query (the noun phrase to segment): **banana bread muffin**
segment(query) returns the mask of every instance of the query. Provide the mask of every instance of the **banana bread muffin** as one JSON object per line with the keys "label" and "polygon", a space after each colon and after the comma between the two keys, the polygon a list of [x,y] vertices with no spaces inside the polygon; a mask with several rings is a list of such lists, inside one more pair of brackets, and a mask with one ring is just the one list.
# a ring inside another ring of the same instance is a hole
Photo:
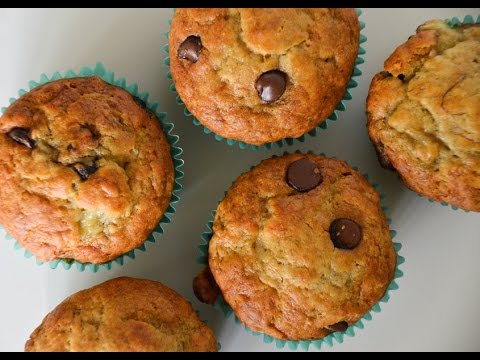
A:
{"label": "banana bread muffin", "polygon": [[65,300],[46,316],[42,323],[32,334],[25,346],[26,352],[50,352],[67,351],[84,352],[109,351],[217,351],[217,343],[211,329],[201,321],[187,301],[174,291],[158,282],[125,277],[121,277],[103,283],[94,287],[78,292]]}
{"label": "banana bread muffin", "polygon": [[260,145],[286,138],[296,138],[313,129],[330,116],[342,98],[353,69],[359,46],[359,22],[354,9],[218,9],[178,9],[173,17],[169,37],[170,68],[176,89],[189,111],[206,127],[218,135],[250,144]]}
{"label": "banana bread muffin", "polygon": [[395,169],[409,188],[432,199],[450,204],[467,210],[480,211],[480,24],[449,27],[444,21],[432,20],[420,26],[415,34],[395,50],[385,62],[383,71],[376,75],[371,83],[367,104],[369,134],[376,148],[383,167]]}
{"label": "banana bread muffin", "polygon": [[[344,162],[315,155],[293,154],[266,160],[237,179],[217,208],[213,226],[213,235],[209,244],[209,268],[225,299],[240,320],[252,330],[262,332],[279,339],[296,340],[319,339],[333,332],[343,331],[356,322],[381,299],[394,276],[396,257],[386,218],[381,209],[379,195],[361,174],[353,170]],[[200,279],[205,272],[195,281],[196,285],[207,282]]]}
{"label": "banana bread muffin", "polygon": [[58,80],[38,87],[19,98],[8,108],[0,119],[0,177],[2,181],[0,188],[0,222],[17,241],[40,260],[73,259],[83,263],[105,263],[141,245],[158,223],[169,203],[173,188],[174,173],[169,144],[156,116],[145,108],[125,90],[111,85],[96,77]]}

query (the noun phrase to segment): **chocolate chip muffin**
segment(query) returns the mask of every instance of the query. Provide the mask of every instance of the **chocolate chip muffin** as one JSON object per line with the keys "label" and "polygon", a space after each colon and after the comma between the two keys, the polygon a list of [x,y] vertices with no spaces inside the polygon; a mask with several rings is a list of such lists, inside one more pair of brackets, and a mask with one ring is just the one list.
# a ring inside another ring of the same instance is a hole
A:
{"label": "chocolate chip muffin", "polygon": [[42,323],[31,335],[25,346],[26,352],[89,352],[106,351],[110,352],[153,351],[217,351],[217,343],[211,329],[201,321],[188,302],[177,293],[159,282],[125,277],[121,277],[103,283],[94,287],[78,292],[65,300],[46,316]]}
{"label": "chocolate chip muffin", "polygon": [[377,150],[381,164],[387,168],[395,169],[409,188],[432,199],[450,204],[467,210],[480,211],[480,24],[451,27],[441,20],[431,20],[420,26],[415,34],[395,50],[385,62],[383,71],[375,76],[371,84],[367,104],[369,134]]}
{"label": "chocolate chip muffin", "polygon": [[158,223],[169,203],[173,188],[174,172],[169,144],[157,118],[125,90],[111,85],[96,77],[87,77],[54,81],[38,87],[21,97],[8,108],[0,119],[0,175],[2,182],[0,189],[0,222],[17,241],[40,260],[73,259],[83,263],[105,263],[141,245]]}
{"label": "chocolate chip muffin", "polygon": [[[379,196],[363,176],[341,161],[310,154],[293,154],[266,160],[237,179],[217,208],[213,226],[213,235],[209,244],[209,268],[226,301],[241,321],[252,330],[265,333],[278,339],[295,340],[319,339],[333,332],[342,332],[355,323],[382,298],[394,276],[396,257],[386,218],[381,208]],[[193,283],[197,286],[209,283],[207,269]],[[205,295],[207,303],[213,293],[196,289],[196,294]]]}
{"label": "chocolate chip muffin", "polygon": [[189,111],[206,127],[222,137],[242,141],[249,144],[260,145],[282,139],[299,137],[322,123],[334,110],[342,98],[353,69],[359,46],[359,23],[354,9],[178,9],[173,18],[169,35],[170,68],[176,89]]}

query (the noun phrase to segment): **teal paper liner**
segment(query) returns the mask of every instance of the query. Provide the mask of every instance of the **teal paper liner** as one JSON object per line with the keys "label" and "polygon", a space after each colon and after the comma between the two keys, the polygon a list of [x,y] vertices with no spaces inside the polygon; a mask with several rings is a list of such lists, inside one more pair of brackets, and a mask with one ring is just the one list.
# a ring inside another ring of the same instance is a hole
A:
{"label": "teal paper liner", "polygon": [[[459,26],[469,24],[480,24],[480,15],[477,16],[476,21],[472,15],[466,15],[463,20],[463,21],[459,20],[459,18],[455,17],[448,19],[443,20],[447,23],[447,25],[451,27]],[[431,203],[438,203],[445,207],[449,206],[452,209],[456,211],[457,210],[461,210],[466,213],[470,213],[470,210],[466,210],[450,204],[446,202],[434,200],[428,197],[429,196],[422,195],[417,193],[417,195],[423,198],[425,198]]]}
{"label": "teal paper liner", "polygon": [[[461,210],[466,213],[469,213],[470,211],[471,210],[462,209],[454,205],[452,205],[446,202],[441,201],[437,201],[432,199],[428,197],[417,193],[418,196],[422,198],[424,198],[428,200],[428,202],[432,203],[439,204],[443,207],[449,207],[453,210]],[[411,191],[413,191],[412,189]]]}
{"label": "teal paper liner", "polygon": [[[111,261],[101,264],[81,263],[74,260],[55,260],[47,263],[53,269],[57,268],[59,264],[63,265],[64,269],[70,269],[74,263],[77,269],[81,272],[88,268],[90,270],[95,273],[101,268],[110,270],[113,263],[123,265],[126,258],[135,259],[135,251],[145,251],[147,242],[155,243],[155,239],[154,234],[164,234],[163,225],[171,222],[170,218],[176,211],[174,206],[179,200],[177,193],[183,188],[179,181],[184,175],[180,169],[183,165],[183,160],[179,159],[183,151],[180,147],[176,146],[180,137],[172,133],[174,125],[166,121],[167,113],[157,111],[158,106],[158,102],[149,102],[149,92],[140,92],[136,83],[128,85],[124,77],[116,78],[113,72],[106,69],[99,61],[94,67],[82,67],[78,73],[71,70],[66,71],[63,76],[57,71],[49,78],[46,74],[42,74],[38,82],[32,80],[28,83],[29,91],[41,85],[54,81],[67,78],[98,76],[106,82],[124,89],[134,96],[145,102],[147,108],[155,114],[161,123],[162,127],[170,146],[170,151],[172,158],[175,171],[174,186],[169,204],[161,220],[142,245],[126,253]],[[33,255],[25,249],[7,233],[5,239],[15,241],[14,248],[17,250],[24,249],[24,256],[30,259]],[[19,97],[29,92],[20,88],[18,92]],[[9,101],[11,105],[17,98],[12,98]],[[37,260],[38,265],[44,264],[44,262]],[[1,109],[2,114],[6,110],[6,106]]]}
{"label": "teal paper liner", "polygon": [[[317,131],[326,130],[329,122],[338,120],[338,112],[347,110],[344,101],[351,100],[352,96],[349,90],[358,86],[358,83],[352,78],[359,77],[362,73],[358,66],[365,62],[362,56],[366,54],[365,49],[360,45],[367,41],[367,37],[361,33],[365,26],[364,21],[359,21],[360,25],[359,45],[359,49],[357,57],[355,61],[355,66],[347,85],[345,93],[333,113],[325,120],[315,128],[297,138],[286,138],[273,142],[257,146],[240,141],[222,137],[206,127],[197,119],[192,115],[185,105],[176,91],[172,76],[170,70],[170,63],[168,39],[169,31],[164,34],[167,40],[167,44],[162,49],[166,55],[163,62],[167,69],[167,79],[171,82],[170,91],[176,95],[176,100],[177,104],[183,107],[183,112],[186,117],[193,117],[193,124],[202,127],[204,133],[213,135],[217,141],[225,140],[229,146],[238,145],[240,149],[249,148],[253,150],[263,149],[261,148],[271,149],[273,144],[280,148],[286,145],[291,145],[296,141],[304,143],[306,134],[313,137],[317,135]],[[355,9],[359,18],[362,13],[361,9]],[[171,25],[171,19],[168,24]]]}
{"label": "teal paper liner", "polygon": [[[256,337],[263,336],[263,343],[269,344],[274,342],[277,348],[283,348],[287,346],[292,350],[296,350],[299,348],[308,352],[310,345],[320,350],[323,345],[331,347],[336,342],[343,343],[345,336],[352,337],[355,335],[355,330],[361,330],[365,326],[364,322],[372,320],[373,314],[381,312],[381,303],[387,303],[390,298],[390,292],[398,289],[397,280],[403,276],[403,271],[398,267],[406,261],[399,253],[402,244],[391,241],[397,256],[397,261],[394,274],[394,278],[389,285],[383,297],[356,323],[350,326],[345,333],[336,332],[318,340],[304,340],[298,341],[280,340],[263,333],[256,332],[243,325],[246,331]],[[210,240],[213,235],[213,221],[216,211],[215,209],[211,214],[211,219],[206,225],[207,231],[201,234],[202,243],[198,247],[201,254],[197,259],[197,264],[208,265],[208,248]],[[228,318],[234,313],[232,309],[224,299],[221,294],[217,299],[214,306],[222,311],[225,317]],[[382,210],[386,215],[389,227],[392,221],[388,215],[389,209],[385,205],[385,201],[386,195],[379,192]],[[368,174],[362,174],[371,185],[378,192],[379,185],[369,180]],[[392,240],[397,235],[397,231],[390,229],[390,233]],[[241,321],[235,316],[234,321],[241,326]],[[359,171],[357,167],[352,167],[354,170]],[[294,152],[301,154],[302,152],[298,150]],[[326,157],[323,152],[319,155]],[[307,154],[314,154],[311,150]],[[284,152],[283,155],[288,155],[288,152]],[[330,158],[336,159],[334,156]]]}

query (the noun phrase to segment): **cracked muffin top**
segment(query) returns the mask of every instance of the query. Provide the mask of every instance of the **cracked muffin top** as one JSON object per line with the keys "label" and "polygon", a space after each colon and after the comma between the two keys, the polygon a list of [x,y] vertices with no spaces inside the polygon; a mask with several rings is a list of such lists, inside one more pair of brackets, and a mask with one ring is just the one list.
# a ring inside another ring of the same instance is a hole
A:
{"label": "cracked muffin top", "polygon": [[127,92],[96,77],[59,80],[38,87],[24,95],[7,108],[0,120],[0,175],[2,182],[0,189],[0,222],[17,241],[40,260],[72,259],[85,263],[104,263],[141,245],[158,223],[167,207],[173,190],[174,175],[173,164],[167,139],[156,116],[141,105]]}
{"label": "cracked muffin top", "polygon": [[354,9],[219,9],[178,9],[173,17],[169,38],[170,67],[176,89],[189,111],[207,128],[224,137],[255,145],[259,145],[289,137],[299,137],[319,125],[332,113],[342,98],[353,69],[359,46],[359,23]]}
{"label": "cracked muffin top", "polygon": [[237,179],[217,208],[213,226],[213,235],[209,244],[209,267],[226,301],[244,324],[253,330],[262,332],[279,339],[299,340],[318,339],[337,331],[345,331],[349,325],[356,323],[384,294],[394,275],[396,257],[386,218],[381,209],[379,195],[361,174],[353,170],[345,162],[315,155],[294,154],[266,160]]}
{"label": "cracked muffin top", "polygon": [[415,33],[385,61],[384,70],[375,76],[371,84],[367,104],[369,134],[376,148],[383,167],[395,169],[409,188],[434,200],[445,202],[467,210],[480,211],[480,25],[467,25],[451,27],[441,20],[431,20],[420,26]]}
{"label": "cracked muffin top", "polygon": [[217,343],[211,329],[201,321],[188,302],[173,290],[155,281],[121,277],[103,283],[94,287],[78,292],[65,300],[46,316],[42,323],[31,335],[25,346],[26,352],[92,352],[105,351],[110,352],[153,351],[217,351]]}

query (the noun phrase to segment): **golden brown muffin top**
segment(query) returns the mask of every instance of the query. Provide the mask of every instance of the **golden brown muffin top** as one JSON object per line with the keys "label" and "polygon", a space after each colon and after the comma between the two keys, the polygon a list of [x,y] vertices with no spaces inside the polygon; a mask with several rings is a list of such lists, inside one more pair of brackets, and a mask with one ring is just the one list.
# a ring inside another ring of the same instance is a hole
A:
{"label": "golden brown muffin top", "polygon": [[213,236],[209,245],[209,266],[226,300],[241,321],[253,330],[263,332],[276,338],[294,340],[318,339],[358,321],[384,294],[393,277],[396,259],[387,222],[380,206],[379,196],[361,174],[353,170],[344,162],[315,155],[293,154],[266,160],[237,179],[217,208],[213,228]]}
{"label": "golden brown muffin top", "polygon": [[8,108],[0,119],[0,175],[2,182],[0,189],[0,222],[18,242],[43,262],[63,258],[71,258],[81,262],[104,263],[141,245],[159,221],[168,205],[172,193],[174,178],[173,164],[167,139],[156,116],[139,105],[127,91],[111,85],[96,77],[59,80],[38,87],[21,97]]}
{"label": "golden brown muffin top", "polygon": [[408,186],[417,192],[439,201],[444,201],[468,210],[480,211],[480,25],[451,27],[441,20],[431,20],[420,26],[417,31],[385,61],[384,71],[376,75],[371,84],[367,105],[370,137],[376,146],[384,165],[395,168]]}
{"label": "golden brown muffin top", "polygon": [[201,321],[188,302],[173,290],[156,281],[120,277],[74,294],[65,300],[46,316],[42,323],[32,334],[25,346],[26,352],[47,352],[70,351],[74,352],[121,351],[217,351],[217,342],[211,329]]}
{"label": "golden brown muffin top", "polygon": [[298,137],[316,127],[332,113],[344,94],[348,80],[353,70],[359,43],[359,23],[354,9],[223,9],[178,9],[173,18],[169,37],[170,67],[177,91],[187,107],[207,128],[224,137],[238,140],[251,144],[259,145],[288,137]]}

